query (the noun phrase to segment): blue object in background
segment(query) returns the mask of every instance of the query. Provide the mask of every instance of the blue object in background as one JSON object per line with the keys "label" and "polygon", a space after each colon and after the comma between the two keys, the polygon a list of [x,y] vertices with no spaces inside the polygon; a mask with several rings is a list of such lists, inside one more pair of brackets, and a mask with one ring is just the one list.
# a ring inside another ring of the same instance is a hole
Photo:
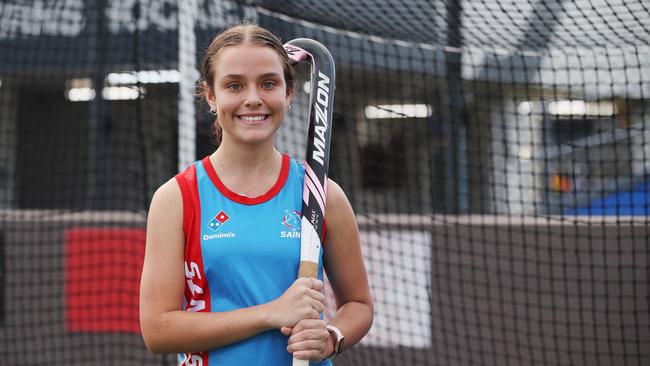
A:
{"label": "blue object in background", "polygon": [[588,206],[567,210],[564,214],[575,215],[650,215],[650,181],[635,187],[630,191],[615,193],[609,195],[609,196],[592,201]]}

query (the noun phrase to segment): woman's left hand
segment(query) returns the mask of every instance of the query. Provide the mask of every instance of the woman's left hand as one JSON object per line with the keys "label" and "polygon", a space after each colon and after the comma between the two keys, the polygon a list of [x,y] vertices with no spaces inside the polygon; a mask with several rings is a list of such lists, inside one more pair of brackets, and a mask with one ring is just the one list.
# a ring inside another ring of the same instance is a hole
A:
{"label": "woman's left hand", "polygon": [[289,336],[287,352],[292,353],[295,358],[315,361],[319,361],[324,359],[332,353],[333,347],[331,340],[330,333],[327,329],[325,321],[318,319],[305,319],[298,322],[294,328],[284,327],[280,329],[284,335]]}

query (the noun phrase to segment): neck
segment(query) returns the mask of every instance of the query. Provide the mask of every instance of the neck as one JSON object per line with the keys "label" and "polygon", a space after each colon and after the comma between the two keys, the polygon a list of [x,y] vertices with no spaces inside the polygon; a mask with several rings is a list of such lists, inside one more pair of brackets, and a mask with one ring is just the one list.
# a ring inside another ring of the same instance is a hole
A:
{"label": "neck", "polygon": [[268,191],[276,182],[280,172],[282,164],[282,156],[271,143],[266,146],[256,146],[253,148],[239,144],[230,144],[224,141],[214,153],[210,157],[211,162],[214,167],[219,178],[230,190],[239,194],[251,197],[262,195]]}
{"label": "neck", "polygon": [[250,146],[239,144],[230,143],[228,140],[224,140],[216,151],[212,154],[210,158],[215,165],[227,169],[228,175],[246,173],[255,172],[261,170],[268,170],[268,167],[274,163],[281,162],[281,155],[275,148],[272,143],[262,145]]}

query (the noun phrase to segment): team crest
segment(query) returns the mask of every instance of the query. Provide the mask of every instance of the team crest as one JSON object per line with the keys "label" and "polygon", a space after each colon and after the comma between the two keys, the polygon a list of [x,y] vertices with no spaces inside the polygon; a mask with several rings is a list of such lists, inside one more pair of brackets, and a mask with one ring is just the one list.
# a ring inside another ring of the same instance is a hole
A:
{"label": "team crest", "polygon": [[286,210],[282,218],[281,223],[289,230],[281,231],[279,236],[282,238],[300,238],[301,222],[301,215],[298,211],[294,210]]}
{"label": "team crest", "polygon": [[217,232],[230,218],[222,209],[213,219],[209,221],[208,226],[208,228],[215,232]]}
{"label": "team crest", "polygon": [[300,230],[301,228],[301,215],[298,211],[294,210],[285,210],[285,213],[282,219],[282,224],[286,227],[293,230],[293,231]]}

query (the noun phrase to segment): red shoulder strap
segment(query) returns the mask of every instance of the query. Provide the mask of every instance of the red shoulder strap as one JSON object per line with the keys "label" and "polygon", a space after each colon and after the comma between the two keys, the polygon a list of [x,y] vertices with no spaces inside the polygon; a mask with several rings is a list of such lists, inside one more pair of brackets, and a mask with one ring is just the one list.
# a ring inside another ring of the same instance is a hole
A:
{"label": "red shoulder strap", "polygon": [[175,178],[179,186],[181,192],[183,204],[183,230],[187,239],[191,230],[190,226],[192,222],[192,218],[198,211],[200,215],[200,206],[198,196],[198,187],[196,177],[196,166],[193,164],[182,172],[177,174]]}
{"label": "red shoulder strap", "polygon": [[[201,217],[201,208],[199,200],[198,182],[196,172],[196,167],[193,163],[190,167],[175,176],[181,192],[183,204],[183,229],[185,236],[185,248],[184,269],[186,280],[183,303],[185,311],[209,312],[211,308],[210,299],[210,293],[205,273],[201,249],[200,227]],[[185,366],[200,364],[208,366],[208,352],[196,352],[194,353],[185,353],[181,364]]]}

